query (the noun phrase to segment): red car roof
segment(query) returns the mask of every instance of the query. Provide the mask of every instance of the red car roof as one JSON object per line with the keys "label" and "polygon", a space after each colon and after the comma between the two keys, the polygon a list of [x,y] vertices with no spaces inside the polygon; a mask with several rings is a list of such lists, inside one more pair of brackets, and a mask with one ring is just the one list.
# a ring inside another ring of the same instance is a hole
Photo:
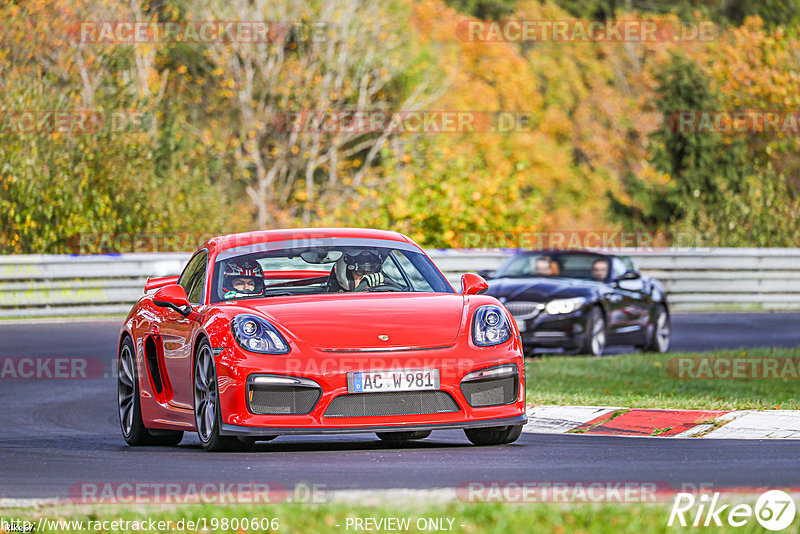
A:
{"label": "red car roof", "polygon": [[261,243],[281,241],[309,239],[336,238],[336,237],[347,238],[379,239],[403,242],[414,243],[410,239],[398,232],[382,230],[361,228],[300,228],[298,229],[286,229],[257,231],[225,235],[212,238],[206,241],[204,245],[219,251],[235,247],[251,245]]}

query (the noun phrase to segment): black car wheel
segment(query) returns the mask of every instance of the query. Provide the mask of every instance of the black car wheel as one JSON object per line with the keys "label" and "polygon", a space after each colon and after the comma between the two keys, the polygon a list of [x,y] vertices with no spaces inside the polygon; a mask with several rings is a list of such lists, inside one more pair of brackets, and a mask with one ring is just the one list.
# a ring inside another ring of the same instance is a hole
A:
{"label": "black car wheel", "polygon": [[196,425],[199,438],[204,449],[210,451],[240,451],[250,449],[254,443],[253,438],[241,438],[233,436],[220,436],[221,421],[216,370],[212,351],[208,341],[204,339],[199,343],[194,368],[194,408]]}
{"label": "black car wheel", "polygon": [[401,431],[397,432],[376,432],[377,437],[384,441],[393,442],[401,442],[413,440],[419,440],[427,438],[431,433],[431,431]]}
{"label": "black car wheel", "polygon": [[602,310],[596,306],[589,311],[587,316],[584,342],[580,352],[584,354],[595,356],[601,356],[605,350],[607,337],[606,330],[606,322]]}
{"label": "black car wheel", "polygon": [[663,305],[658,305],[655,310],[654,314],[654,318],[648,330],[648,344],[640,348],[647,352],[665,353],[669,350],[671,338],[670,322],[669,315],[666,309]]}
{"label": "black car wheel", "polygon": [[122,434],[127,444],[133,446],[152,445],[175,446],[183,439],[183,431],[151,429],[145,427],[141,412],[141,402],[139,390],[137,362],[133,342],[129,337],[125,337],[121,345],[118,357],[118,410]]}
{"label": "black car wheel", "polygon": [[520,437],[523,425],[512,425],[508,426],[494,427],[472,429],[465,429],[466,436],[473,444],[482,446],[489,445],[499,445],[512,443]]}

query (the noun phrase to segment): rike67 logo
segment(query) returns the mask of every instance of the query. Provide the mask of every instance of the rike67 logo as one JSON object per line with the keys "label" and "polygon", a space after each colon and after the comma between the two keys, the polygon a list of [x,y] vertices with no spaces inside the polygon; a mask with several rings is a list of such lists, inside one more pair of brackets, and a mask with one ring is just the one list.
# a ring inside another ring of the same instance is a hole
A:
{"label": "rike67 logo", "polygon": [[691,493],[677,493],[668,521],[668,526],[679,525],[685,527],[689,525],[696,527],[721,526],[725,524],[734,527],[744,526],[754,518],[763,528],[772,531],[779,531],[785,529],[793,523],[796,513],[796,506],[794,500],[787,492],[780,490],[769,490],[759,497],[754,506],[747,504],[718,504],[720,493],[716,492],[711,495],[702,493],[699,497]]}

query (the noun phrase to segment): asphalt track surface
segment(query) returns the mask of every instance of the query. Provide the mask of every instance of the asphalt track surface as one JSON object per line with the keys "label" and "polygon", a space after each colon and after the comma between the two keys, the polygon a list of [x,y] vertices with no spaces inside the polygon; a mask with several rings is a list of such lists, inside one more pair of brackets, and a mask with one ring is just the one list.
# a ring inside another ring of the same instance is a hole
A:
{"label": "asphalt track surface", "polygon": [[[0,497],[17,498],[68,497],[79,483],[251,482],[281,484],[288,488],[302,482],[323,485],[329,490],[410,488],[415,489],[452,488],[469,481],[531,481],[535,482],[624,481],[656,482],[678,488],[685,484],[724,487],[800,486],[800,466],[797,441],[670,439],[577,435],[524,434],[515,444],[499,447],[473,447],[460,431],[438,431],[425,441],[399,446],[382,443],[373,434],[315,437],[281,437],[245,453],[204,453],[195,434],[187,434],[179,448],[134,448],[124,445],[117,421],[114,377],[86,380],[0,380]],[[674,350],[706,350],[757,346],[800,347],[800,313],[676,314],[673,319]],[[116,350],[119,322],[95,322],[0,324],[0,358],[42,356],[74,357],[92,355],[104,359],[108,371]]]}

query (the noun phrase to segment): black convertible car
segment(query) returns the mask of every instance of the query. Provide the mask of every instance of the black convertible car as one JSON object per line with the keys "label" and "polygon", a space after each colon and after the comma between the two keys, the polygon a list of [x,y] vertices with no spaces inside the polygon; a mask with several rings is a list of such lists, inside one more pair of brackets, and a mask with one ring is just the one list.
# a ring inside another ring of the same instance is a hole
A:
{"label": "black convertible car", "polygon": [[600,356],[608,345],[632,345],[645,351],[667,352],[670,342],[670,319],[665,290],[660,282],[639,273],[628,258],[585,251],[531,251],[519,253],[511,257],[494,273],[481,272],[489,281],[488,294],[496,297],[506,306],[518,325],[526,353],[531,354],[537,349],[556,349]]}

